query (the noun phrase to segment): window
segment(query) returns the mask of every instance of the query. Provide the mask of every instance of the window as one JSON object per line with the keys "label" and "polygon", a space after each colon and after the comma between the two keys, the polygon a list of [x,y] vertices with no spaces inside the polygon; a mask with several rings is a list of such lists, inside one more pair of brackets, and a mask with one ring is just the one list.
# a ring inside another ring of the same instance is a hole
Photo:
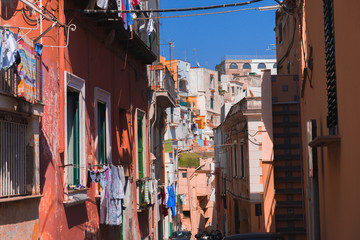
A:
{"label": "window", "polygon": [[233,156],[234,168],[233,172],[234,170],[234,175],[232,176],[236,177],[238,174],[238,170],[237,155],[237,145],[235,144],[233,144]]}
{"label": "window", "polygon": [[95,142],[97,142],[97,159],[98,164],[106,164],[111,162],[111,121],[110,123],[111,115],[111,108],[110,106],[111,102],[111,98],[110,93],[97,87],[96,86],[94,95],[95,117],[95,132],[96,130]]}
{"label": "window", "polygon": [[80,145],[80,136],[79,126],[80,122],[79,117],[79,92],[73,91],[70,87],[67,92],[67,148],[68,146],[67,157],[68,160],[67,164],[72,164],[72,168],[68,173],[68,184],[75,185],[80,184],[80,153],[79,149]]}
{"label": "window", "polygon": [[281,21],[278,26],[278,43],[281,44],[282,44],[282,34],[283,36],[282,32],[283,28],[282,23]]}
{"label": "window", "polygon": [[251,65],[248,63],[244,63],[243,65],[243,69],[251,69]]}
{"label": "window", "polygon": [[187,173],[185,172],[182,173],[182,178],[186,178],[187,177]]}
{"label": "window", "polygon": [[240,144],[240,152],[241,168],[241,177],[245,177],[245,166],[244,151],[244,145],[242,144]]}
{"label": "window", "polygon": [[174,111],[173,107],[171,107],[170,110],[170,122],[174,122],[174,113],[173,115]]}
{"label": "window", "polygon": [[276,97],[272,97],[272,103],[277,103],[278,102],[278,98]]}
{"label": "window", "polygon": [[266,69],[266,65],[263,63],[259,63],[258,65],[258,69]]}
{"label": "window", "polygon": [[215,87],[214,75],[210,75],[210,88],[212,89],[216,88]]}
{"label": "window", "polygon": [[229,69],[238,69],[238,65],[235,63],[231,63],[229,67]]}
{"label": "window", "polygon": [[65,157],[65,165],[68,165],[65,169],[65,180],[67,186],[80,184],[85,185],[86,181],[86,170],[85,166],[86,164],[85,151],[86,153],[85,144],[85,81],[69,73],[65,73],[66,78],[65,85],[66,83],[65,94],[66,98],[65,125],[66,133],[65,140],[66,138]]}
{"label": "window", "polygon": [[0,140],[0,197],[6,197],[10,196],[23,195],[28,193],[26,187],[27,184],[26,179],[28,179],[27,173],[31,173],[31,169],[29,166],[35,165],[28,162],[26,151],[27,139],[27,122],[25,118],[20,118],[14,115],[2,112],[0,112],[0,131],[1,135]]}
{"label": "window", "polygon": [[[136,115],[136,132],[137,156],[136,154],[137,162],[137,175],[138,179],[142,179],[142,178],[146,177],[146,143],[145,138],[146,140],[145,127],[145,113],[137,108]],[[144,200],[142,196],[142,187],[144,182],[140,181],[141,185],[138,185],[138,203],[140,204],[144,202]]]}
{"label": "window", "polygon": [[231,87],[231,91],[233,95],[235,92],[235,88],[233,87]]}
{"label": "window", "polygon": [[210,104],[210,108],[213,109],[214,109],[214,98],[212,97],[209,99],[211,100]]}
{"label": "window", "polygon": [[143,139],[144,141],[143,130],[143,117],[141,116],[137,116],[137,146],[138,152],[137,156],[138,160],[138,178],[143,178],[145,174],[144,169],[144,148],[143,143],[144,145]]}
{"label": "window", "polygon": [[282,91],[285,92],[289,91],[288,90],[288,85],[283,85],[282,87]]}
{"label": "window", "polygon": [[274,63],[273,66],[274,69],[278,68],[277,67],[277,63]]}
{"label": "window", "polygon": [[286,123],[290,122],[290,120],[289,116],[283,116],[283,122]]}

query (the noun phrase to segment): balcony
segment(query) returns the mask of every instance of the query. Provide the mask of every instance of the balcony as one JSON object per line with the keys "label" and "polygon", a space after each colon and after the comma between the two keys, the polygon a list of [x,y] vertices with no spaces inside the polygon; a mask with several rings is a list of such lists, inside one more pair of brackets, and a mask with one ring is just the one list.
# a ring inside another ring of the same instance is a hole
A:
{"label": "balcony", "polygon": [[41,116],[43,112],[43,107],[42,103],[43,99],[42,90],[42,80],[41,65],[36,60],[36,78],[34,83],[26,83],[17,75],[15,67],[12,67],[6,70],[2,69],[0,72],[0,108],[5,111],[14,112],[19,112],[28,114],[32,115]]}
{"label": "balcony", "polygon": [[[0,94],[6,95],[19,98],[24,98],[22,93],[19,92],[18,86],[20,82],[20,78],[19,77],[16,73],[15,67],[12,67],[6,70],[2,69],[0,73]],[[38,73],[34,84],[32,94],[34,95],[33,97],[34,102],[39,103],[43,102],[42,101],[42,79],[41,74]]]}
{"label": "balcony", "polygon": [[176,106],[176,102],[177,96],[175,89],[175,82],[172,76],[168,70],[166,66],[160,65],[154,65],[156,66],[151,66],[149,67],[150,71],[149,75],[150,85],[150,89],[155,92],[157,100],[158,105],[163,108],[174,107]]}
{"label": "balcony", "polygon": [[[115,41],[126,47],[127,51],[131,52],[135,56],[144,64],[150,64],[158,58],[159,52],[159,43],[157,33],[159,30],[158,21],[154,21],[154,30],[149,36],[147,32],[147,27],[150,21],[148,13],[137,13],[132,16],[133,20],[132,31],[129,27],[125,28],[122,16],[118,14],[117,0],[108,0],[108,6],[106,10],[98,7],[97,8],[96,1],[82,0],[80,1],[67,1],[67,8],[65,9],[66,13],[73,14],[81,13],[84,19],[91,29],[97,32],[97,34],[107,34],[112,35]],[[147,10],[150,8],[157,8],[157,2],[153,0],[149,0],[144,7],[146,8],[141,10]],[[153,17],[159,16],[155,12]]]}

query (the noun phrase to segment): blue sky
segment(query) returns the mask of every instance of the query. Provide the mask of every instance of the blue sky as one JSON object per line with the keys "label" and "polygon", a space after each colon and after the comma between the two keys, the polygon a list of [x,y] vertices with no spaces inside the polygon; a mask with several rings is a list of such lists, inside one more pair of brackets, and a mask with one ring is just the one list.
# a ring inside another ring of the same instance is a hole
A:
{"label": "blue sky", "polygon": [[[168,18],[160,19],[160,44],[166,44],[173,40],[174,46],[172,49],[172,59],[185,59],[191,63],[191,66],[196,66],[195,54],[194,49],[196,49],[197,59],[201,67],[214,69],[215,65],[219,63],[224,55],[275,55],[275,50],[266,50],[270,44],[275,44],[275,10],[264,11],[252,10],[203,16],[198,16],[175,18]],[[244,0],[159,0],[161,9],[195,7],[244,2]],[[162,13],[161,16],[168,16],[194,14],[208,12],[216,12],[233,10],[243,8],[247,8],[276,5],[275,0],[264,0],[260,2],[241,7],[231,8],[224,8],[202,11],[181,12],[169,13]],[[160,53],[168,59],[169,57],[169,45],[161,45]]]}

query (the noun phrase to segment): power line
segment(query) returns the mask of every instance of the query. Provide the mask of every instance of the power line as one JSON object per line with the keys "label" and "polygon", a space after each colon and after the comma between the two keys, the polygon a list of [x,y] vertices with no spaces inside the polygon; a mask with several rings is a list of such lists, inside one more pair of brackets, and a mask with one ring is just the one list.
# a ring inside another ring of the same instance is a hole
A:
{"label": "power line", "polygon": [[274,10],[279,8],[281,6],[275,5],[277,6],[268,6],[260,7],[248,8],[233,10],[217,12],[206,13],[192,14],[183,15],[169,16],[153,17],[149,18],[145,17],[141,18],[135,18],[132,20],[137,20],[152,19],[156,19],[175,18],[186,17],[199,16],[208,15],[219,14],[237,12],[241,11],[256,10],[262,11],[267,10]]}
{"label": "power line", "polygon": [[[151,19],[156,19],[173,18],[187,17],[198,16],[209,15],[218,14],[229,13],[241,11],[250,10],[255,10],[259,8],[247,8],[245,9],[240,9],[227,11],[217,12],[206,13],[192,14],[183,15],[171,16],[170,16],[152,17]],[[149,19],[151,18],[135,18],[132,20],[140,20],[145,19]]]}
{"label": "power line", "polygon": [[202,10],[206,10],[220,8],[234,7],[248,5],[254,3],[264,1],[262,0],[251,0],[251,1],[235,3],[208,6],[196,7],[183,8],[167,9],[156,9],[136,10],[100,10],[80,9],[66,9],[66,11],[80,12],[83,13],[134,13],[147,13],[154,12],[152,13],[169,12],[176,12],[189,11]]}

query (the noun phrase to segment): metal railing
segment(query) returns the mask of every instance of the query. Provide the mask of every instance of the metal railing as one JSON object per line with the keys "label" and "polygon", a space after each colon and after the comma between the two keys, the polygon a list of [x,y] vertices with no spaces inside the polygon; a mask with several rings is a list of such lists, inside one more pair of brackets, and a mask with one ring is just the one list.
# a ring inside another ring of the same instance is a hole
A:
{"label": "metal railing", "polygon": [[167,68],[166,66],[165,69],[164,84],[165,90],[167,90],[172,98],[176,101],[177,97],[177,95],[175,87],[175,82],[171,74]]}
{"label": "metal railing", "polygon": [[[19,97],[18,94],[18,86],[20,79],[16,72],[16,67],[14,66],[4,70],[6,69],[1,69],[0,74],[0,93],[13,96],[15,97]],[[38,103],[43,101],[43,96],[42,91],[43,85],[42,78],[43,80],[42,68],[42,64],[41,57],[37,56],[36,59],[36,68],[35,89],[35,98]]]}
{"label": "metal railing", "polygon": [[22,195],[27,193],[26,186],[26,129],[27,125],[26,124],[10,122],[8,121],[0,120],[0,189],[0,197],[14,196],[18,195]]}

